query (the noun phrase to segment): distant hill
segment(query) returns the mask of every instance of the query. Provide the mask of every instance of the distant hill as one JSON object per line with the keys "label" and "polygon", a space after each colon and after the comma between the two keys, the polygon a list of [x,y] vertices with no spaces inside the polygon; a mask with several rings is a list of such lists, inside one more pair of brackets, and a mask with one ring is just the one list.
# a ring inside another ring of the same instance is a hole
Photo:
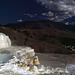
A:
{"label": "distant hill", "polygon": [[9,36],[12,41],[12,45],[18,45],[25,46],[29,46],[35,49],[36,52],[45,53],[59,53],[64,54],[71,53],[75,53],[73,48],[73,51],[72,48],[73,47],[75,46],[75,26],[68,25],[68,26],[64,24],[57,22],[52,22],[48,20],[42,20],[40,21],[29,21],[20,23],[8,24],[4,26],[0,26],[0,32],[4,33]]}
{"label": "distant hill", "polygon": [[10,27],[17,29],[25,28],[26,29],[54,29],[65,30],[68,31],[66,30],[71,31],[75,32],[75,26],[70,25],[66,25],[62,23],[58,22],[53,22],[49,20],[42,20],[38,21],[29,21],[18,23],[8,24],[5,26]]}

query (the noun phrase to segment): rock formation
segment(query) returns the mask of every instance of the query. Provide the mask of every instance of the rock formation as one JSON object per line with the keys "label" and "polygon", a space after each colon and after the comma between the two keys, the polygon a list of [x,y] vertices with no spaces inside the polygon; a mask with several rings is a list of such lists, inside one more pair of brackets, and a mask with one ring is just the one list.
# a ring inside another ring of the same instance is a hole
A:
{"label": "rock formation", "polygon": [[11,39],[10,41],[9,36],[4,35],[6,34],[0,33],[0,49],[10,47],[11,45]]}
{"label": "rock formation", "polygon": [[20,56],[24,56],[31,57],[35,55],[34,49],[33,49],[30,47],[16,46],[11,46],[11,39],[10,41],[9,36],[4,35],[6,34],[0,33],[0,53],[9,54],[13,54],[14,55],[15,54]]}

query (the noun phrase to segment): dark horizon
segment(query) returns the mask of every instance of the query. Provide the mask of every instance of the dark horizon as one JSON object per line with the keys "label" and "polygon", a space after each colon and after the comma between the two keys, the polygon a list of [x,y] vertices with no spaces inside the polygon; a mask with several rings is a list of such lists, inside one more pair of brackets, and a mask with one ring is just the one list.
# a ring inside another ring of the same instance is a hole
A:
{"label": "dark horizon", "polygon": [[[27,22],[33,22],[44,21],[50,21],[51,22],[64,24],[67,25],[63,22],[59,22],[53,21],[46,19],[40,19],[38,20],[27,20],[20,22],[10,22],[6,24],[0,24],[1,25],[6,25],[11,24],[15,24]],[[69,25],[70,25],[70,24],[69,23]]]}

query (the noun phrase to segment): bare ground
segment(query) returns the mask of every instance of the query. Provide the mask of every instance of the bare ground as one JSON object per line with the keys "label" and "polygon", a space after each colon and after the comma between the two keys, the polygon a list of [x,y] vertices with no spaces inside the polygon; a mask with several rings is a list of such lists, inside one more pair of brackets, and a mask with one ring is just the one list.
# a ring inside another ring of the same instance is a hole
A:
{"label": "bare ground", "polygon": [[56,67],[60,67],[65,68],[67,66],[65,65],[71,64],[75,64],[75,55],[73,54],[69,54],[71,55],[67,54],[68,55],[63,54],[50,54],[42,53],[44,54],[38,53],[35,54],[38,56],[39,56],[40,63],[46,66]]}

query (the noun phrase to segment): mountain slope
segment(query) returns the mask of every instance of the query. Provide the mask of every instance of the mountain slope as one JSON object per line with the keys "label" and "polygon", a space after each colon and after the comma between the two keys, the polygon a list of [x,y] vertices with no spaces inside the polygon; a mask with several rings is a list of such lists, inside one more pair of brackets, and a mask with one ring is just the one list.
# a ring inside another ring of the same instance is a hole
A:
{"label": "mountain slope", "polygon": [[[42,21],[32,21],[30,22],[21,23],[15,24],[8,24],[5,26],[0,26],[0,32],[2,32],[9,36],[12,41],[12,45],[18,45],[25,46],[29,46],[35,49],[35,52],[46,53],[75,53],[71,48],[65,48],[69,46],[72,47],[70,46],[75,46],[75,34],[74,34],[75,32],[69,31],[73,29],[71,29],[68,27],[70,29],[64,29],[67,28],[63,26],[67,26],[60,23],[59,22],[59,26],[58,23],[54,22],[51,23],[50,21],[43,21],[43,24]],[[40,25],[38,27],[38,29],[36,25]],[[26,23],[28,24],[25,24]]]}

